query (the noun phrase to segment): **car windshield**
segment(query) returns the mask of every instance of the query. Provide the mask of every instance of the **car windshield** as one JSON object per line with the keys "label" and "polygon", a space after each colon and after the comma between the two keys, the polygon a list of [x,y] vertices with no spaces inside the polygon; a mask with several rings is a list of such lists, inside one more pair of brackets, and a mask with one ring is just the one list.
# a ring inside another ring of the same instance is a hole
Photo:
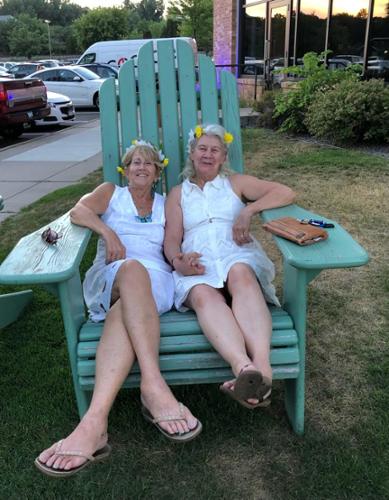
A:
{"label": "car windshield", "polygon": [[88,80],[92,80],[99,79],[99,76],[95,73],[86,68],[81,67],[77,67],[77,68],[76,72],[85,79]]}

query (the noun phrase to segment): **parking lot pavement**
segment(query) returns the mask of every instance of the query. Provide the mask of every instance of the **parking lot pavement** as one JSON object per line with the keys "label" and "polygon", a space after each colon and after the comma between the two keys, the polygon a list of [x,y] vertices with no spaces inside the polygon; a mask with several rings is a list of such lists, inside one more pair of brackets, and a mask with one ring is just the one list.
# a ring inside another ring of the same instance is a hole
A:
{"label": "parking lot pavement", "polygon": [[0,150],[0,193],[4,200],[4,208],[0,215],[0,222],[41,197],[57,189],[75,183],[84,176],[100,167],[102,163],[100,129],[100,123],[98,119],[91,121],[86,121],[51,134],[44,133],[33,139],[8,146]]}

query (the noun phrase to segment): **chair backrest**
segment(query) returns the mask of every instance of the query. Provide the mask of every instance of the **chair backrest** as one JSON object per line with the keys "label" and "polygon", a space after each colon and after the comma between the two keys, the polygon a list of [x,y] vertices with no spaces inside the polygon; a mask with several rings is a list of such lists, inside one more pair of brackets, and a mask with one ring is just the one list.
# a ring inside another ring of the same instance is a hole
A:
{"label": "chair backrest", "polygon": [[198,69],[195,65],[193,50],[187,42],[177,39],[175,52],[172,40],[157,42],[157,62],[155,62],[153,42],[146,44],[139,50],[136,69],[133,60],[128,61],[120,68],[118,84],[120,113],[117,108],[117,90],[114,78],[105,81],[100,90],[100,110],[104,180],[120,185],[121,181],[117,168],[124,153],[134,139],[141,138],[157,145],[161,144],[165,154],[169,159],[169,164],[166,170],[165,186],[167,191],[180,182],[179,175],[186,160],[187,152],[188,132],[198,124],[221,123],[235,138],[229,149],[229,161],[234,170],[241,172],[243,168],[239,107],[236,79],[229,71],[222,71],[218,79],[216,73],[215,66],[209,57],[200,54]]}

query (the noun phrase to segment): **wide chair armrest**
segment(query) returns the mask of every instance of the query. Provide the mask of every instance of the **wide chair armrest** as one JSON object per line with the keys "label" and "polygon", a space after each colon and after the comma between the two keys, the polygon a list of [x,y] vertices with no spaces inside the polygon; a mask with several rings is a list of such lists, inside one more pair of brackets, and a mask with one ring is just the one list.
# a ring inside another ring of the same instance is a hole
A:
{"label": "wide chair armrest", "polygon": [[[49,284],[60,283],[68,280],[76,274],[91,235],[91,230],[72,224],[70,220],[69,211],[62,216],[49,224],[22,238],[3,262],[0,267],[0,284],[22,285],[27,284]],[[61,237],[56,244],[48,245],[41,237],[42,232],[49,227],[59,233]]]}
{"label": "wide chair armrest", "polygon": [[297,269],[314,270],[319,271],[323,269],[342,268],[361,266],[367,263],[369,259],[367,252],[361,247],[341,225],[334,221],[293,204],[284,207],[262,211],[261,216],[264,222],[268,222],[272,220],[287,216],[299,219],[325,219],[325,221],[333,223],[335,227],[326,229],[329,237],[325,240],[309,246],[301,246],[281,237],[273,235],[275,241],[284,258],[284,262]]}

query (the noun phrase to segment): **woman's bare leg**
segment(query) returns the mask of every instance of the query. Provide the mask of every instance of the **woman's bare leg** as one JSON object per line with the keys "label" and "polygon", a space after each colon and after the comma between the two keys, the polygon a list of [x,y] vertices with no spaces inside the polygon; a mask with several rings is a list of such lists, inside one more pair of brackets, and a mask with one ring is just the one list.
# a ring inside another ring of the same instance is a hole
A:
{"label": "woman's bare leg", "polygon": [[231,309],[226,303],[225,299],[220,291],[207,285],[197,285],[191,289],[185,304],[196,312],[199,323],[205,335],[219,354],[229,363],[234,374],[238,375],[244,366],[253,363],[247,353],[244,337]]}
{"label": "woman's bare leg", "polygon": [[232,299],[231,307],[235,318],[243,334],[246,346],[247,352],[252,361],[253,365],[260,370],[262,374],[271,380],[272,378],[272,371],[270,363],[270,344],[272,332],[272,322],[270,313],[259,284],[254,273],[250,267],[242,263],[233,265],[228,275],[227,282],[227,287]]}
{"label": "woman's bare leg", "polygon": [[[107,437],[108,415],[117,394],[129,372],[135,359],[135,354],[126,330],[122,321],[120,299],[111,308],[106,317],[102,336],[98,346],[96,357],[96,380],[91,403],[87,412],[74,430],[63,442],[61,447],[61,451],[78,451],[92,455],[107,443]],[[39,459],[42,463],[59,470],[68,470],[79,466],[86,461],[83,457],[59,457],[55,455],[55,445],[54,445],[41,453]]]}
{"label": "woman's bare leg", "polygon": [[[272,329],[271,317],[260,287],[252,270],[246,264],[236,264],[230,270],[227,281],[228,290],[232,298],[231,309],[227,304],[220,291],[206,285],[196,285],[189,294],[186,304],[195,310],[200,324],[204,333],[218,352],[230,365],[235,377],[244,369],[254,368],[260,371],[270,382],[272,378],[272,372],[270,364],[270,341]],[[224,385],[233,390],[235,380],[226,381]],[[259,400],[253,399],[248,399],[249,403],[256,404]]]}
{"label": "woman's bare leg", "polygon": [[[179,407],[178,403],[161,374],[159,366],[159,349],[160,339],[159,318],[152,293],[150,280],[147,270],[138,262],[134,260],[128,260],[122,264],[117,274],[113,294],[117,293],[121,298],[121,304],[122,318],[131,340],[141,372],[141,386],[142,402],[154,417],[165,415],[179,415]],[[171,434],[188,432],[197,426],[197,420],[186,407],[185,414],[186,420],[179,420],[168,422],[160,422],[160,426]]]}

